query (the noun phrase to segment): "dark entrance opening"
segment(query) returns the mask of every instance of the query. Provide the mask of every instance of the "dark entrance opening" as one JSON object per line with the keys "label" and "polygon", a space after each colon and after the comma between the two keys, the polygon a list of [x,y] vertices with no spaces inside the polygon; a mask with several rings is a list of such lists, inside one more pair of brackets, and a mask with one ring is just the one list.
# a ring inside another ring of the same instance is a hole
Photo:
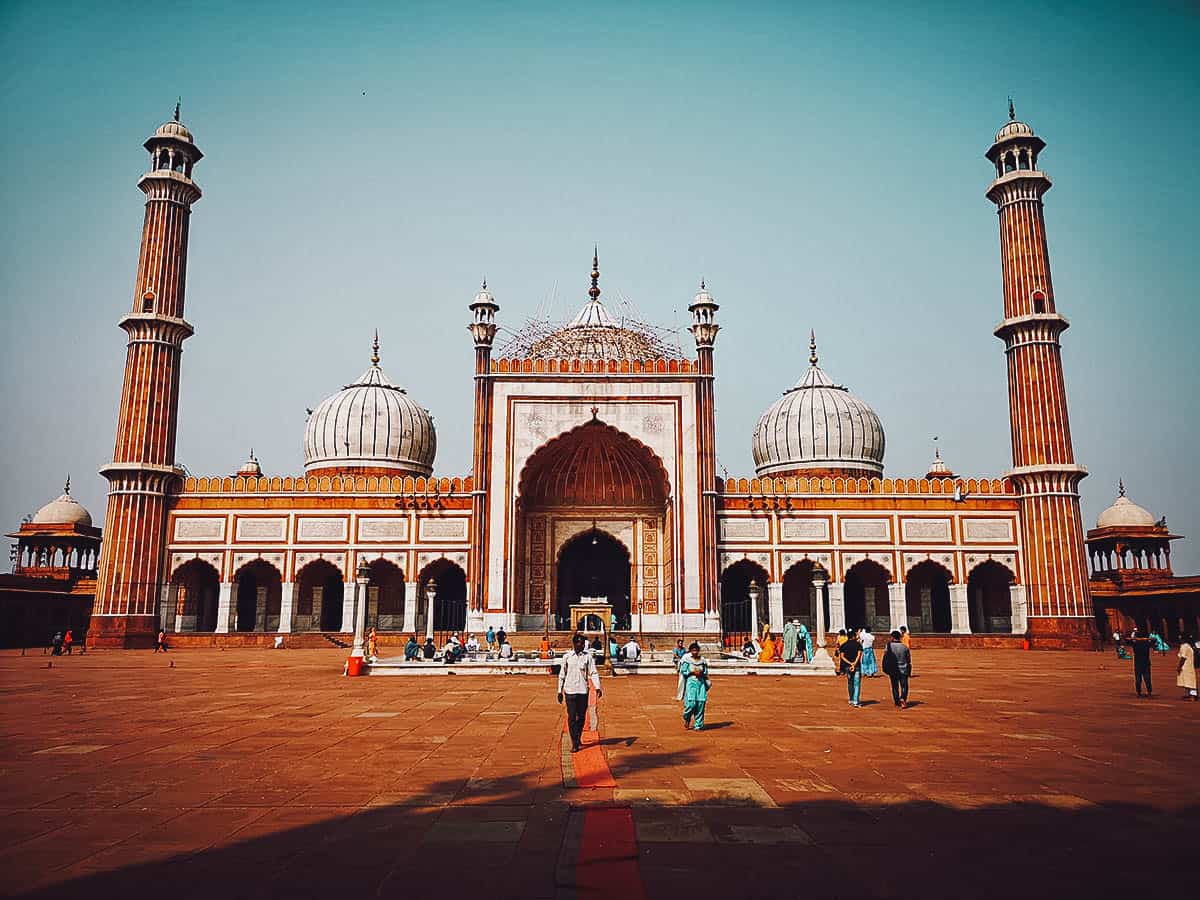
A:
{"label": "dark entrance opening", "polygon": [[[760,624],[766,620],[764,607],[767,603],[767,573],[758,565],[747,560],[743,560],[728,567],[722,575],[720,582],[721,621],[724,645],[735,652],[740,651],[746,640],[757,637]],[[758,621],[752,622],[752,606],[749,593],[752,582],[759,590],[757,617]]]}
{"label": "dark entrance opening", "polygon": [[235,614],[236,618],[234,629],[239,632],[278,631],[281,602],[281,580],[279,572],[267,562],[256,561],[243,568],[237,577]]}
{"label": "dark entrance opening", "polygon": [[559,556],[557,572],[557,612],[563,622],[567,622],[571,630],[579,623],[570,622],[570,606],[581,602],[583,597],[604,597],[613,610],[615,630],[628,630],[632,629],[630,597],[631,570],[629,552],[618,540],[603,532],[594,528],[570,540],[563,548]]}
{"label": "dark entrance opening", "polygon": [[846,627],[852,629],[890,630],[890,615],[888,589],[889,574],[881,565],[870,560],[864,560],[857,563],[846,573],[844,594]]}
{"label": "dark entrance opening", "polygon": [[431,579],[436,587],[433,609],[433,626],[435,642],[440,649],[449,639],[450,635],[458,633],[460,641],[465,645],[467,637],[463,632],[466,626],[467,606],[466,574],[461,567],[447,559],[439,559],[427,567],[420,576],[423,594],[422,601],[427,603],[426,589]]}

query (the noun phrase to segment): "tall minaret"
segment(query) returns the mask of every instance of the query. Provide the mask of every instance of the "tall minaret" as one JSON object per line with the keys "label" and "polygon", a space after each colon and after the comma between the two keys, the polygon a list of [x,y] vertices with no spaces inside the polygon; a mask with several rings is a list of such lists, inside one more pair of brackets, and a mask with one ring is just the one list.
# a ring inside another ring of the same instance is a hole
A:
{"label": "tall minaret", "polygon": [[1006,343],[1013,464],[1010,475],[1020,495],[1025,581],[1030,631],[1039,646],[1059,646],[1091,639],[1092,621],[1078,488],[1087,471],[1074,461],[1059,338],[1069,323],[1057,312],[1049,264],[1042,198],[1052,182],[1038,167],[1038,157],[1045,144],[1028,125],[1017,120],[1010,100],[1009,118],[985,156],[995,165],[995,177],[986,195],[998,207],[1004,290],[1004,319],[994,333]]}
{"label": "tall minaret", "polygon": [[488,289],[486,278],[470,307],[473,322],[467,326],[472,335],[475,348],[474,435],[472,465],[472,498],[470,595],[468,613],[468,628],[478,631],[483,630],[488,566],[488,507],[492,430],[492,382],[490,372],[490,359],[497,328],[495,317],[499,308]]}
{"label": "tall minaret", "polygon": [[179,120],[178,104],[173,119],[160,126],[144,145],[150,155],[150,169],[137,183],[147,198],[132,310],[118,324],[128,333],[127,358],[113,460],[99,471],[109,480],[108,502],[94,608],[87,642],[95,646],[124,647],[150,645],[157,626],[157,598],[166,576],[165,564],[167,493],[183,472],[174,464],[182,343],[194,330],[183,318],[190,208],[202,193],[191,177],[194,164],[203,158],[189,131]]}
{"label": "tall minaret", "polygon": [[696,343],[698,366],[697,397],[697,442],[699,457],[699,479],[701,487],[700,538],[701,555],[699,573],[700,599],[706,618],[716,618],[719,614],[717,547],[715,421],[714,374],[714,343],[720,327],[716,322],[716,313],[719,307],[701,279],[699,290],[689,307],[693,320],[690,330]]}

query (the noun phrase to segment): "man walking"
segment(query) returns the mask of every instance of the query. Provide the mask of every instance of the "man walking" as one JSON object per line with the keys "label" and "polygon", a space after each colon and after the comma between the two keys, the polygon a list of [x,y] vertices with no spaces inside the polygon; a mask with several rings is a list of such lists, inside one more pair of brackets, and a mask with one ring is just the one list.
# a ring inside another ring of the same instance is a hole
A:
{"label": "man walking", "polygon": [[900,631],[891,631],[891,640],[885,650],[883,661],[883,669],[890,679],[894,705],[898,708],[907,708],[907,702],[909,679],[911,672],[911,655],[910,650],[902,641]]}
{"label": "man walking", "polygon": [[581,738],[588,709],[589,697],[589,684],[596,689],[596,695],[598,699],[602,696],[598,671],[592,653],[586,648],[584,636],[577,632],[572,639],[572,651],[562,657],[558,681],[558,702],[563,703],[565,696],[569,733],[572,745],[572,753],[581,750]]}
{"label": "man walking", "polygon": [[839,671],[846,676],[847,681],[849,705],[854,708],[860,708],[862,646],[852,633],[838,649],[839,663]]}
{"label": "man walking", "polygon": [[1152,647],[1149,637],[1135,628],[1131,635],[1131,643],[1134,667],[1136,695],[1142,697],[1142,684],[1145,683],[1147,697],[1152,697],[1151,666],[1151,651]]}

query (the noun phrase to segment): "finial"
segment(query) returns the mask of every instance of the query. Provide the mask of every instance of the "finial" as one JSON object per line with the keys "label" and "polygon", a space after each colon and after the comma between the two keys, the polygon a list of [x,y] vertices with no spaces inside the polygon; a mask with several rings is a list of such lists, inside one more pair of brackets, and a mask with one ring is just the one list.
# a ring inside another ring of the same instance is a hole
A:
{"label": "finial", "polygon": [[598,406],[593,405],[591,408],[592,420],[594,421],[598,419],[598,410],[599,412]]}
{"label": "finial", "polygon": [[1122,477],[1119,481],[1119,497],[1125,497],[1126,491],[1123,481]]}
{"label": "finial", "polygon": [[70,495],[70,480],[71,482],[69,472],[66,477],[64,488],[64,494]]}
{"label": "finial", "polygon": [[934,436],[933,439],[935,446],[935,460],[940,459],[940,451],[937,443],[938,441],[938,436]]}
{"label": "finial", "polygon": [[700,283],[700,288],[701,292],[706,290],[706,285],[704,277],[702,276]]}
{"label": "finial", "polygon": [[816,367],[818,363],[817,348],[815,337],[815,330],[810,331],[810,365]]}
{"label": "finial", "polygon": [[591,286],[588,292],[589,296],[593,301],[597,301],[601,292],[598,285],[600,275],[598,267],[598,247],[594,247],[594,251],[591,275]]}
{"label": "finial", "polygon": [[1012,96],[1009,96],[1008,101],[1009,113],[1009,117],[1010,121],[1015,120],[1015,110]]}
{"label": "finial", "polygon": [[373,346],[373,354],[371,358],[372,364],[374,366],[378,366],[380,360],[379,353],[379,347],[378,330],[376,329],[374,333]]}
{"label": "finial", "polygon": [[250,448],[249,459],[252,461],[257,462],[257,461],[253,447]]}
{"label": "finial", "polygon": [[481,288],[482,292],[487,290],[487,281],[485,276],[482,280]]}
{"label": "finial", "polygon": [[180,119],[181,96],[177,101],[174,112],[174,121],[179,123]]}

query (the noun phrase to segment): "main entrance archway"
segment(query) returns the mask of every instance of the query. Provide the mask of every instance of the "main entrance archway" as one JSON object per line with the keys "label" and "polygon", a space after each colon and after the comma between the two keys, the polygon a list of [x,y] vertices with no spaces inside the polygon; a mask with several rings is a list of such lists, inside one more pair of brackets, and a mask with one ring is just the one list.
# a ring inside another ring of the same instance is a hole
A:
{"label": "main entrance archway", "polygon": [[557,570],[557,613],[559,626],[571,629],[577,624],[570,621],[569,607],[588,598],[603,598],[612,607],[615,631],[632,628],[630,601],[631,571],[629,549],[611,536],[595,528],[568,541],[559,555]]}
{"label": "main entrance archway", "polygon": [[525,620],[520,627],[570,628],[569,607],[583,597],[605,597],[612,607],[617,628],[647,628],[645,617],[672,612],[675,595],[671,505],[668,475],[659,457],[641,442],[594,416],[591,420],[547,442],[529,458],[520,475],[513,571],[517,598],[516,610]]}

